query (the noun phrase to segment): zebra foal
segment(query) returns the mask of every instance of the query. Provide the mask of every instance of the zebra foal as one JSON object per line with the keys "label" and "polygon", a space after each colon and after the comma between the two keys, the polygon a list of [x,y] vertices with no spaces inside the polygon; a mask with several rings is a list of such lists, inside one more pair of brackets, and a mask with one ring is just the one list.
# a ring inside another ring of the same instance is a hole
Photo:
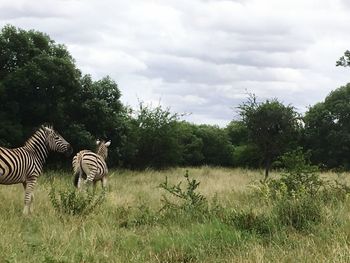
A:
{"label": "zebra foal", "polygon": [[108,154],[108,148],[112,142],[110,141],[107,142],[98,140],[96,142],[97,146],[96,153],[89,150],[83,150],[77,153],[74,157],[72,163],[74,174],[74,185],[79,189],[81,186],[82,179],[85,183],[92,182],[95,188],[97,182],[101,181],[103,189],[105,189],[107,182],[107,178],[106,176],[108,172],[108,168],[106,162]]}
{"label": "zebra foal", "polygon": [[51,127],[45,126],[41,126],[25,143],[22,147],[11,149],[0,147],[0,184],[6,185],[22,183],[24,187],[25,194],[24,199],[24,205],[23,214],[29,214],[32,210],[31,205],[34,198],[33,191],[37,181],[37,179],[41,173],[49,152],[51,151],[63,153],[70,155],[73,150],[69,143]]}

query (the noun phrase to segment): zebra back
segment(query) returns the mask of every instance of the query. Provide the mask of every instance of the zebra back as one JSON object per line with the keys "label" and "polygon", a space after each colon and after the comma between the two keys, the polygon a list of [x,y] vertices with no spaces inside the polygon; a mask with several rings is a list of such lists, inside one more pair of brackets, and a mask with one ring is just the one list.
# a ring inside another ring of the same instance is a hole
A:
{"label": "zebra back", "polygon": [[74,174],[74,184],[77,188],[79,182],[79,178],[91,180],[95,180],[94,179],[98,180],[108,173],[108,169],[105,161],[108,155],[108,148],[112,142],[108,141],[108,142],[97,140],[96,143],[97,144],[96,153],[88,150],[83,150],[76,154],[73,159],[72,163]]}
{"label": "zebra back", "polygon": [[97,140],[96,143],[97,144],[96,153],[101,156],[104,160],[106,160],[108,156],[108,147],[110,146],[111,142],[111,141],[106,142],[103,140]]}
{"label": "zebra back", "polygon": [[14,149],[0,148],[0,174],[1,172],[0,184],[13,184],[26,181],[27,179],[39,176],[42,171],[42,167],[46,161],[49,152],[54,151],[64,153],[71,153],[72,148],[68,142],[51,127],[42,126],[25,142],[24,146]]}

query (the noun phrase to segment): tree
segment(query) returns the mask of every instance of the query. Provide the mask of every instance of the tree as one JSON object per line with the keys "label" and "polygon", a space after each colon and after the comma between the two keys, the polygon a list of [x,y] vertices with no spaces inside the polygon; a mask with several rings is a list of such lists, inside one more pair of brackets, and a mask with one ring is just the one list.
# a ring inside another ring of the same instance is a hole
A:
{"label": "tree", "polygon": [[179,142],[181,146],[181,165],[188,166],[197,166],[203,164],[205,157],[203,153],[203,149],[204,145],[203,140],[198,135],[198,125],[192,124],[184,121],[178,123],[179,137]]}
{"label": "tree", "polygon": [[350,84],[339,88],[333,91],[326,97],[324,102],[317,103],[307,111],[304,118],[305,126],[303,139],[305,148],[310,149],[312,154],[312,160],[314,163],[321,164],[329,168],[333,168],[342,166],[346,168],[350,168],[349,154],[350,156]]}
{"label": "tree", "polygon": [[265,164],[265,181],[268,177],[270,168],[273,160],[279,155],[284,152],[293,141],[295,141],[299,128],[298,119],[298,115],[292,106],[285,106],[276,99],[271,100],[267,100],[263,103],[258,103],[255,96],[251,95],[248,99],[248,101],[239,106],[241,116],[243,123],[247,126],[249,140],[255,145],[260,153]]}
{"label": "tree", "polygon": [[150,106],[140,102],[138,111],[134,113],[137,115],[129,122],[133,127],[130,136],[134,138],[136,150],[134,152],[134,156],[130,156],[129,165],[138,168],[145,168],[149,167],[159,169],[174,166],[179,164],[181,160],[181,147],[179,143],[178,122],[179,114],[172,114],[168,108],[163,109],[160,105],[154,108]]}
{"label": "tree", "polygon": [[195,129],[194,133],[197,137],[201,139],[203,143],[203,150],[202,150],[204,158],[202,164],[210,165],[225,166],[233,166],[233,148],[226,130],[215,125],[200,125]]}
{"label": "tree", "polygon": [[[73,59],[63,45],[57,45],[46,35],[42,33],[34,31],[27,31],[16,28],[12,26],[6,26],[1,31],[0,38],[0,121],[5,124],[0,126],[0,133],[4,135],[3,139],[12,145],[18,145],[23,143],[23,137],[27,136],[31,133],[33,128],[45,122],[54,123],[56,127],[62,127],[68,120],[70,114],[62,114],[67,112],[67,108],[73,101],[73,95],[79,91],[79,85],[80,71],[75,67]],[[14,134],[8,133],[8,129],[21,131]]]}
{"label": "tree", "polygon": [[348,50],[346,52],[345,50],[343,57],[342,55],[336,63],[336,66],[341,66],[345,67],[350,66],[350,51]]}
{"label": "tree", "polygon": [[0,35],[0,119],[1,123],[0,130],[0,143],[5,146],[14,147],[21,145],[34,128],[44,123],[53,124],[73,146],[75,150],[94,148],[94,142],[95,138],[112,139],[109,160],[116,163],[119,156],[118,149],[123,142],[124,127],[122,122],[126,112],[120,101],[120,92],[117,85],[111,78],[106,77],[94,82],[89,75],[83,76],[65,46],[56,43],[48,35],[32,30],[26,31],[9,25],[2,28]]}
{"label": "tree", "polygon": [[260,156],[258,155],[258,151],[256,146],[249,141],[248,134],[248,129],[243,121],[234,120],[229,123],[226,128],[227,133],[233,146],[233,165],[237,167],[246,167],[257,168],[259,163]]}

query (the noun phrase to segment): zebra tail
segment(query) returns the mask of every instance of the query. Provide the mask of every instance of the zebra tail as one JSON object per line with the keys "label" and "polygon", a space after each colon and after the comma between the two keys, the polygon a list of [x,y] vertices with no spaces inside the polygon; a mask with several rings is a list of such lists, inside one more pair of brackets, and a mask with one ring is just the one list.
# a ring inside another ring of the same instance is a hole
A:
{"label": "zebra tail", "polygon": [[73,182],[74,185],[77,189],[79,180],[80,175],[79,174],[75,174]]}
{"label": "zebra tail", "polygon": [[82,155],[80,152],[74,157],[73,161],[73,165],[74,177],[73,183],[75,187],[78,187],[79,178],[82,172],[81,163],[82,159]]}

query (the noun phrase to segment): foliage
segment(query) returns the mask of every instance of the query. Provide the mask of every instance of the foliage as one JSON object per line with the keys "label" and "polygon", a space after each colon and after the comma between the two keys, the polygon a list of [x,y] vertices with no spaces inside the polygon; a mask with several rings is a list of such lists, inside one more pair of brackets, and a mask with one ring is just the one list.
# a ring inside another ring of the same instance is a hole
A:
{"label": "foliage", "polygon": [[350,108],[349,104],[350,96],[350,84],[339,88],[333,91],[326,97],[325,101],[316,104],[307,111],[304,118],[305,126],[303,140],[304,147],[311,150],[312,161],[327,168],[343,167],[347,170],[350,166],[349,157],[350,151]]}
{"label": "foliage", "polygon": [[350,51],[348,50],[347,49],[344,53],[344,55],[340,57],[338,61],[336,62],[336,66],[341,66],[345,67],[350,66]]}
{"label": "foliage", "polygon": [[263,103],[258,103],[255,96],[251,95],[246,102],[239,106],[241,116],[243,123],[247,126],[249,140],[257,147],[265,164],[265,178],[266,180],[273,160],[287,149],[297,138],[299,128],[298,115],[292,106],[285,106],[276,99],[271,100],[267,100]]}
{"label": "foliage", "polygon": [[230,140],[233,145],[244,145],[248,143],[248,129],[244,122],[242,121],[231,121],[225,128],[229,137]]}
{"label": "foliage", "polygon": [[72,145],[75,150],[93,147],[93,141],[97,138],[108,138],[114,141],[113,146],[110,151],[111,161],[117,162],[117,149],[121,144],[122,131],[121,115],[124,109],[119,99],[121,95],[117,85],[111,78],[106,77],[94,82],[89,75],[82,76],[80,70],[76,67],[75,62],[64,45],[56,44],[48,35],[32,30],[26,31],[9,25],[2,28],[0,35],[0,119],[2,124],[0,131],[2,145],[13,147],[21,146],[28,137],[32,134],[34,129],[44,123],[51,123]]}
{"label": "foliage", "polygon": [[259,234],[262,235],[268,235],[273,233],[276,229],[277,228],[276,223],[271,216],[272,215],[258,214],[251,210],[245,211],[241,210],[243,211],[238,211],[234,212],[228,222],[237,228],[246,231]]}
{"label": "foliage", "polygon": [[193,124],[188,123],[183,121],[178,123],[179,135],[179,142],[181,146],[182,155],[180,164],[184,166],[196,166],[205,163],[205,158],[203,150],[205,146],[202,138],[198,134],[198,126]]}
{"label": "foliage", "polygon": [[215,125],[214,126],[208,125],[199,125],[195,130],[194,128],[194,133],[196,137],[200,138],[203,143],[202,152],[204,158],[201,164],[223,166],[233,166],[233,148],[226,130],[219,127]]}
{"label": "foliage", "polygon": [[[196,262],[229,262],[233,260],[255,262],[263,261],[270,262],[286,261],[311,262],[325,261],[344,262],[349,257],[347,240],[349,233],[349,217],[350,206],[331,192],[324,198],[335,198],[331,203],[318,199],[323,191],[319,191],[316,197],[309,197],[305,200],[300,200],[301,194],[296,195],[296,200],[278,203],[286,207],[276,209],[277,199],[270,199],[268,203],[252,197],[247,184],[260,176],[258,170],[247,173],[240,169],[206,168],[210,175],[218,175],[215,187],[202,187],[211,178],[203,174],[203,168],[189,168],[190,175],[201,181],[200,192],[207,197],[209,204],[209,213],[201,213],[202,218],[178,209],[172,213],[159,212],[159,192],[155,187],[167,176],[170,182],[177,179],[183,168],[164,170],[162,172],[118,170],[118,176],[111,176],[111,185],[115,185],[115,191],[111,191],[100,209],[95,209],[88,217],[64,216],[62,221],[47,197],[53,177],[56,191],[71,184],[71,173],[51,171],[49,179],[45,172],[35,190],[36,199],[35,214],[28,218],[21,217],[22,198],[18,198],[23,190],[11,187],[0,187],[0,196],[9,202],[0,202],[0,231],[3,237],[0,241],[0,262],[118,262],[183,262],[192,260]],[[320,174],[324,177],[348,182],[348,173],[339,176],[334,172]],[[307,202],[314,202],[321,201],[321,220],[314,213],[318,206]],[[214,196],[217,190],[215,201],[208,196]],[[181,188],[185,191],[185,180]],[[303,215],[305,219],[297,219]]]}
{"label": "foliage", "polygon": [[[308,154],[304,154],[301,148],[286,153],[279,158],[279,165],[284,168],[280,177],[263,182],[257,189],[259,189],[259,194],[265,202],[272,205],[272,209],[271,213],[277,225],[291,227],[299,231],[307,231],[311,229],[313,225],[321,222],[323,218],[323,212],[324,204],[323,193],[328,188],[329,184],[320,178],[318,167],[310,164],[308,158]],[[328,191],[329,196],[334,195]]]}
{"label": "foliage", "polygon": [[284,169],[281,175],[281,178],[277,179],[271,180],[270,185],[272,187],[276,190],[280,190],[281,188],[285,188],[289,195],[291,195],[301,190],[311,195],[316,195],[321,188],[325,187],[326,183],[320,178],[319,174],[319,170],[317,166],[310,164],[309,157],[309,153],[304,154],[301,148],[297,148],[299,149],[289,152],[285,153],[279,160]]}
{"label": "foliage", "polygon": [[177,208],[182,209],[188,211],[192,211],[196,210],[198,211],[202,211],[207,209],[207,201],[205,197],[200,193],[196,192],[197,189],[200,183],[194,179],[189,178],[188,169],[184,175],[187,184],[184,190],[181,186],[182,182],[181,181],[175,185],[169,185],[168,181],[166,177],[164,182],[159,185],[160,188],[165,190],[173,196],[183,201],[181,202],[183,203],[177,204],[171,201],[164,194],[162,199],[163,205],[162,210]]}
{"label": "foliage", "polygon": [[154,108],[141,102],[139,105],[139,110],[135,113],[136,115],[134,119],[130,120],[129,124],[134,128],[130,130],[132,139],[134,137],[134,150],[128,161],[127,159],[128,165],[137,168],[145,168],[150,167],[158,169],[177,165],[181,159],[181,148],[178,142],[178,136],[177,121],[179,117],[178,114],[172,114],[168,108],[164,109],[160,105]]}
{"label": "foliage", "polygon": [[307,193],[301,189],[290,195],[281,193],[280,198],[278,199],[273,207],[273,213],[275,213],[277,217],[278,222],[283,225],[292,227],[300,231],[305,231],[310,230],[314,224],[317,224],[321,222],[324,214],[323,209],[324,205],[321,199],[317,195],[313,196]]}
{"label": "foliage", "polygon": [[97,194],[93,191],[85,191],[79,192],[74,189],[60,190],[59,189],[57,198],[56,193],[55,187],[51,187],[49,195],[52,205],[58,214],[59,213],[60,215],[64,214],[76,216],[86,216],[92,212],[105,201],[105,192],[101,192],[100,194]]}

